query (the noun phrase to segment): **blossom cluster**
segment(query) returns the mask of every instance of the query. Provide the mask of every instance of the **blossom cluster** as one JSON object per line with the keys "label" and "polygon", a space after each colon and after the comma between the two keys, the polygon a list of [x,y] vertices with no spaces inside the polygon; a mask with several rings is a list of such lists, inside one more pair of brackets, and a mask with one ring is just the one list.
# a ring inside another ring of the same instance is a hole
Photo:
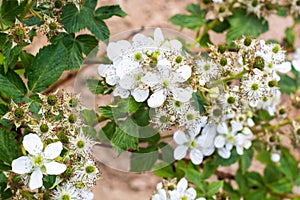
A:
{"label": "blossom cluster", "polygon": [[207,200],[204,197],[196,198],[197,194],[195,189],[191,187],[188,187],[188,181],[184,178],[182,178],[177,184],[175,179],[169,181],[165,180],[162,182],[158,183],[156,189],[156,193],[152,196],[151,200],[177,200],[181,199],[190,200]]}
{"label": "blossom cluster", "polygon": [[189,151],[190,160],[195,164],[200,164],[205,156],[211,156],[216,150],[221,157],[228,159],[233,149],[240,155],[251,146],[253,134],[251,129],[254,125],[253,116],[258,110],[264,110],[271,115],[276,114],[281,94],[278,87],[279,76],[277,72],[286,73],[291,70],[291,63],[285,61],[285,52],[278,44],[268,43],[262,40],[257,40],[247,37],[235,41],[237,51],[228,51],[225,45],[215,46],[210,46],[209,58],[199,57],[193,58],[183,51],[181,43],[177,40],[165,40],[160,29],[156,29],[153,38],[140,34],[133,36],[132,43],[123,40],[116,42],[109,43],[107,50],[108,57],[112,60],[112,64],[106,65],[101,64],[98,68],[99,75],[113,88],[113,95],[125,98],[131,96],[138,102],[145,102],[152,109],[151,116],[152,125],[161,131],[176,128],[173,138],[178,145],[174,152],[174,159],[179,160],[185,158]]}
{"label": "blossom cluster", "polygon": [[[16,186],[15,182],[9,184],[14,195],[13,199],[42,199],[49,195],[51,199],[93,199],[93,194],[91,189],[100,177],[100,173],[92,156],[92,146],[97,143],[91,139],[85,129],[85,124],[79,113],[83,110],[78,101],[78,96],[72,96],[65,93],[61,95],[55,94],[45,95],[39,94],[39,100],[35,102],[16,104],[12,101],[10,109],[2,118],[12,122],[17,130],[21,131],[22,145],[24,149],[23,153],[24,155],[12,161],[12,172],[7,176],[20,176],[20,180]],[[54,181],[52,181],[50,187],[44,185],[45,181],[49,179],[49,176],[54,176]],[[24,195],[26,190],[30,190],[33,195],[29,197]]]}

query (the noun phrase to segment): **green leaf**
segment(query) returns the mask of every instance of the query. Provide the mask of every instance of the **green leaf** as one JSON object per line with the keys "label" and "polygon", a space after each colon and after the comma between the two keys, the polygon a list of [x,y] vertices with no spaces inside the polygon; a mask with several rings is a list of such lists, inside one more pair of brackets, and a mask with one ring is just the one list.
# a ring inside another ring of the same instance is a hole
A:
{"label": "green leaf", "polygon": [[267,110],[262,110],[262,109],[258,111],[258,116],[260,120],[265,121],[270,121],[275,118],[273,117],[275,116],[271,116]]}
{"label": "green leaf", "polygon": [[130,167],[130,171],[135,172],[145,172],[151,170],[158,158],[158,150],[155,148],[141,148],[140,147],[139,152],[135,153],[132,154],[130,162],[131,163]]}
{"label": "green leaf", "polygon": [[249,189],[246,178],[241,172],[241,170],[239,169],[236,174],[235,177],[236,183],[238,184],[239,190],[238,190],[241,195],[247,194],[249,190]]}
{"label": "green leaf", "polygon": [[277,181],[272,183],[267,184],[267,185],[272,191],[276,193],[281,194],[287,193],[292,191],[293,187],[292,183],[289,180],[285,179],[281,179]]}
{"label": "green leaf", "polygon": [[173,178],[175,177],[175,173],[174,173],[172,165],[162,162],[164,163],[158,163],[158,164],[154,166],[154,174],[159,177],[166,178]]}
{"label": "green leaf", "polygon": [[222,33],[229,28],[230,28],[230,25],[227,19],[223,20],[222,22],[218,21],[214,26],[212,29],[214,32],[218,33]]}
{"label": "green leaf", "polygon": [[298,169],[298,164],[295,158],[290,153],[288,149],[284,148],[280,150],[282,151],[281,152],[280,163],[281,164],[279,168],[283,174],[285,174],[289,180],[294,180],[299,173],[300,173],[300,169]]}
{"label": "green leaf", "polygon": [[190,3],[192,4],[188,4],[185,9],[192,14],[199,15],[203,16],[203,18],[206,14],[206,11],[201,9],[200,5],[198,4]]}
{"label": "green leaf", "polygon": [[223,181],[215,181],[211,183],[208,185],[207,191],[207,195],[209,196],[212,196],[219,192],[219,191],[223,186]]}
{"label": "green leaf", "polygon": [[248,183],[249,187],[264,187],[264,181],[260,174],[256,172],[248,172],[247,174],[246,172],[246,176]]}
{"label": "green leaf", "polygon": [[17,102],[20,102],[22,98],[26,95],[27,91],[26,87],[21,77],[12,70],[8,70],[6,74],[4,74],[4,69],[0,67],[0,96],[1,96],[9,100],[12,99]]}
{"label": "green leaf", "polygon": [[159,131],[150,126],[146,126],[144,127],[139,127],[139,141],[142,142],[148,142],[149,144],[150,145],[155,146],[160,139],[161,138],[159,133],[157,132]]}
{"label": "green leaf", "polygon": [[81,111],[80,114],[80,115],[83,119],[86,124],[91,126],[95,126],[98,122],[98,117],[97,112],[96,114],[93,110],[89,109],[85,109]]}
{"label": "green leaf", "polygon": [[198,171],[192,168],[187,168],[186,172],[186,176],[189,181],[190,182],[196,185],[202,192],[206,191],[206,187],[205,183],[201,178],[200,171]]}
{"label": "green leaf", "polygon": [[117,129],[111,141],[111,143],[115,150],[119,153],[123,152],[121,151],[126,151],[130,149],[136,150],[137,148],[138,150],[138,138],[130,135],[122,130],[123,129],[118,128]]}
{"label": "green leaf", "polygon": [[245,174],[248,169],[251,165],[253,157],[253,153],[254,154],[252,149],[246,149],[248,150],[244,150],[244,154],[240,156],[239,162],[239,166],[241,170],[242,174]]}
{"label": "green leaf", "polygon": [[286,41],[287,45],[286,43],[287,47],[292,48],[294,47],[294,43],[296,38],[296,34],[293,29],[294,28],[286,28],[285,31],[285,36],[284,41]]}
{"label": "green leaf", "polygon": [[105,136],[101,137],[101,134],[100,137],[101,142],[104,142],[108,140],[111,140],[116,129],[116,124],[113,122],[109,122],[99,131],[102,132],[103,132]]}
{"label": "green leaf", "polygon": [[101,19],[103,20],[106,19],[113,17],[111,16],[115,16],[124,17],[128,15],[121,9],[119,5],[110,5],[108,6],[104,6],[99,8],[95,11],[95,15]]}
{"label": "green leaf", "polygon": [[175,160],[173,154],[174,150],[169,144],[164,142],[160,142],[159,145],[160,150],[162,155],[162,160],[167,163],[173,163]]}
{"label": "green leaf", "polygon": [[4,105],[5,104],[0,104],[0,119],[8,110],[8,106]]}
{"label": "green leaf", "polygon": [[209,44],[213,44],[212,43],[210,39],[210,37],[208,33],[205,34],[201,37],[200,42],[199,41],[201,47],[208,47]]}
{"label": "green leaf", "polygon": [[96,79],[89,78],[88,80],[87,78],[87,82],[86,84],[89,90],[94,94],[104,94],[105,90],[104,86],[100,80]]}
{"label": "green leaf", "polygon": [[15,133],[9,131],[5,129],[0,129],[0,160],[10,165],[14,159],[18,158],[20,155],[19,145],[15,138]]}
{"label": "green leaf", "polygon": [[32,68],[32,64],[34,60],[34,56],[30,54],[23,50],[22,52],[21,50],[20,56],[23,66],[24,64],[25,70],[25,74],[24,74],[26,78],[27,78]]}
{"label": "green leaf", "polygon": [[5,74],[9,68],[12,69],[14,68],[17,63],[19,54],[20,54],[22,48],[18,45],[14,47],[12,47],[12,41],[11,43],[10,41],[5,44],[3,50],[4,60],[4,64]]}
{"label": "green leaf", "polygon": [[68,53],[67,54],[67,62],[68,68],[69,70],[73,70],[77,69],[82,65],[84,60],[83,53],[87,55],[95,48],[97,47],[98,43],[97,39],[93,36],[84,34],[76,37],[75,38],[75,34],[63,34],[59,39],[64,45]]}
{"label": "green leaf", "polygon": [[205,19],[201,16],[195,15],[191,15],[177,14],[173,16],[168,20],[172,23],[172,24],[177,25],[181,27],[181,29],[186,28],[193,30],[195,30],[205,24]]}
{"label": "green leaf", "polygon": [[53,44],[45,47],[41,49],[35,58],[32,65],[32,71],[29,73],[28,78],[28,86],[31,91],[36,92],[40,92],[46,89],[52,84],[57,81],[66,67],[66,59],[67,57],[66,50],[61,42],[57,44]]}
{"label": "green leaf", "polygon": [[101,114],[101,116],[106,117],[104,118],[114,119],[114,114],[111,106],[107,105],[109,106],[101,106],[98,108]]}
{"label": "green leaf", "polygon": [[56,175],[46,175],[48,176],[44,176],[43,179],[43,185],[46,189],[50,189],[54,187],[55,185],[54,186],[56,179]]}
{"label": "green leaf", "polygon": [[283,178],[283,176],[280,171],[280,170],[276,165],[272,164],[269,165],[268,164],[264,170],[264,178],[267,183],[270,183],[275,182]]}
{"label": "green leaf", "polygon": [[260,190],[252,190],[245,195],[246,198],[244,199],[251,200],[266,199],[267,192],[266,191],[266,190],[258,189]]}
{"label": "green leaf", "polygon": [[262,151],[259,151],[257,156],[256,159],[262,163],[265,164],[269,165],[267,164],[271,164],[274,162],[270,159],[271,157],[270,152],[265,150],[260,150]]}
{"label": "green leaf", "polygon": [[1,14],[0,19],[1,17],[1,23],[2,23],[7,26],[10,26],[14,24],[16,16],[23,12],[27,1],[25,1],[19,5],[17,0],[2,0],[1,9]]}
{"label": "green leaf", "polygon": [[296,80],[285,74],[282,74],[280,75],[279,88],[282,93],[290,94],[288,95],[295,93],[297,90],[297,84]]}
{"label": "green leaf", "polygon": [[205,180],[206,179],[210,178],[214,173],[217,168],[217,166],[214,161],[213,159],[211,159],[207,160],[204,164],[203,171],[201,175],[201,179]]}
{"label": "green leaf", "polygon": [[149,109],[145,107],[142,107],[136,111],[132,116],[133,120],[135,121],[137,125],[142,126],[146,126],[150,124]]}
{"label": "green leaf", "polygon": [[258,18],[256,15],[252,14],[247,14],[246,10],[238,8],[233,11],[233,15],[228,18],[230,26],[226,35],[226,40],[227,44],[232,44],[233,40],[239,39],[240,38],[244,35],[246,36],[250,36],[256,38],[261,34],[267,31],[268,29],[268,21],[267,21],[263,18]]}
{"label": "green leaf", "polygon": [[69,32],[71,33],[75,33],[84,28],[87,28],[99,39],[107,42],[110,33],[108,28],[101,18],[101,16],[97,16],[94,11],[95,7],[95,3],[96,1],[91,0],[87,0],[82,8],[78,11],[75,5],[71,4],[66,5],[62,14],[62,23],[64,24],[64,28]]}

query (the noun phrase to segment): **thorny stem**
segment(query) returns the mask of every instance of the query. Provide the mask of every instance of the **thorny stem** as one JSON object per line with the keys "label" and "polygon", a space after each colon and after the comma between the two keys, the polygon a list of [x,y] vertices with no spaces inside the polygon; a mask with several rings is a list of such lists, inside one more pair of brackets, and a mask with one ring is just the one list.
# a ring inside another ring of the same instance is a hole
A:
{"label": "thorny stem", "polygon": [[29,9],[32,14],[37,17],[41,20],[43,20],[42,16],[37,12],[31,8]]}

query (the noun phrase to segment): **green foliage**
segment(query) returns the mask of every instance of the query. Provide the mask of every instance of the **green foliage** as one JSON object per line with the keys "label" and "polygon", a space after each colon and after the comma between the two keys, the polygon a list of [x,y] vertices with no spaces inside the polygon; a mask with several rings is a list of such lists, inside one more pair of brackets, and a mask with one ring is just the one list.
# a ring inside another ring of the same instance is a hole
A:
{"label": "green foliage", "polygon": [[11,132],[3,128],[0,128],[0,160],[4,162],[5,163],[10,165],[12,161],[13,160],[20,156],[20,151],[18,143],[15,138],[16,134],[13,132]]}
{"label": "green foliage", "polygon": [[65,48],[62,43],[56,43],[58,44],[53,44],[45,47],[39,51],[39,52],[35,58],[32,65],[32,68],[28,76],[28,87],[31,91],[36,92],[40,92],[46,89],[52,84],[58,80],[62,73],[67,67],[67,63],[66,60],[67,56]]}
{"label": "green foliage", "polygon": [[112,92],[111,88],[106,85],[103,84],[102,81],[95,79],[90,78],[88,79],[87,80],[86,85],[90,91],[94,94],[110,94]]}
{"label": "green foliage", "polygon": [[158,158],[158,150],[157,148],[149,147],[147,148],[140,148],[138,152],[131,155],[130,166],[130,171],[135,172],[145,172],[151,170]]}
{"label": "green foliage", "polygon": [[233,11],[233,15],[228,18],[228,19],[230,26],[226,35],[226,40],[227,44],[231,44],[232,46],[232,41],[236,39],[240,39],[243,35],[248,36],[254,37],[255,38],[257,37],[268,30],[268,21],[267,21],[263,18],[259,18],[253,14],[247,14],[245,9],[236,9]]}
{"label": "green foliage", "polygon": [[137,150],[138,148],[138,138],[131,135],[119,128],[118,127],[114,134],[112,138],[111,143],[112,144],[114,149],[119,153],[123,152],[121,151],[133,150]]}
{"label": "green foliage", "polygon": [[280,90],[282,93],[291,94],[295,93],[298,89],[298,88],[300,85],[299,81],[296,80],[299,78],[293,78],[289,76],[286,74],[281,74],[280,76],[279,87],[280,85]]}

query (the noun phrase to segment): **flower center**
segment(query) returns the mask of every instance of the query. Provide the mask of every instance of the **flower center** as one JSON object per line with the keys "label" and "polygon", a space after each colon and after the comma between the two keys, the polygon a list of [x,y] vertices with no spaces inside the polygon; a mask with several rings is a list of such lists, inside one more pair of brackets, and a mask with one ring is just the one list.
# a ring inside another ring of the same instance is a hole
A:
{"label": "flower center", "polygon": [[190,113],[186,115],[186,119],[190,121],[195,119],[195,115]]}
{"label": "flower center", "polygon": [[222,113],[220,109],[214,109],[213,112],[213,116],[217,117],[221,116]]}
{"label": "flower center", "polygon": [[85,168],[85,172],[88,174],[90,174],[96,171],[96,170],[95,166],[90,165],[86,167]]}
{"label": "flower center", "polygon": [[183,200],[188,200],[188,197],[186,196],[184,196],[180,199]]}
{"label": "flower center", "polygon": [[196,141],[193,140],[190,144],[190,148],[195,148],[197,145]]}
{"label": "flower center", "polygon": [[138,52],[134,54],[134,57],[135,61],[141,61],[142,57],[142,54],[139,52]]}
{"label": "flower center", "polygon": [[175,60],[176,64],[177,62],[178,64],[182,62],[182,60],[183,60],[181,56],[177,56]]}
{"label": "flower center", "polygon": [[44,133],[48,132],[49,128],[47,124],[42,124],[40,127],[40,131]]}
{"label": "flower center", "polygon": [[264,67],[264,59],[262,57],[258,56],[256,58],[255,56],[254,65],[253,63],[253,68],[256,68],[262,70]]}
{"label": "flower center", "polygon": [[[244,45],[246,46],[250,46],[252,41],[251,38],[248,37],[244,39]],[[254,5],[254,7],[255,7],[255,6]]]}
{"label": "flower center", "polygon": [[14,112],[14,116],[18,118],[22,118],[24,114],[24,110],[21,108],[16,108],[16,110]]}
{"label": "flower center", "polygon": [[253,83],[251,86],[251,90],[255,91],[259,89],[259,85],[257,83]]}
{"label": "flower center", "polygon": [[167,88],[169,85],[169,81],[168,80],[164,80],[163,84],[162,84],[164,88]]}
{"label": "flower center", "polygon": [[268,100],[268,98],[267,97],[263,97],[262,101],[265,102],[269,101]]}
{"label": "flower center", "polygon": [[56,96],[54,95],[49,95],[47,99],[47,103],[51,106],[54,106],[56,104],[57,100]]}
{"label": "flower center", "polygon": [[235,103],[235,98],[231,96],[227,99],[227,103],[231,105]]}
{"label": "flower center", "polygon": [[70,107],[76,107],[78,105],[78,101],[74,98],[72,98],[69,102]]}
{"label": "flower center", "polygon": [[205,72],[206,71],[210,70],[210,65],[209,64],[205,64],[204,67]]}
{"label": "flower center", "polygon": [[272,80],[268,82],[268,86],[271,87],[273,87],[277,86],[277,81],[276,80]]}
{"label": "flower center", "polygon": [[55,22],[51,22],[49,25],[50,30],[55,30],[57,28],[57,24]]}
{"label": "flower center", "polygon": [[75,114],[71,114],[68,119],[69,122],[73,124],[74,123],[77,121],[77,118]]}
{"label": "flower center", "polygon": [[79,140],[77,143],[77,147],[80,149],[84,148],[85,146],[85,142],[83,140]]}
{"label": "flower center", "polygon": [[221,57],[220,64],[221,66],[225,66],[227,63],[227,59],[223,57],[222,59]]}
{"label": "flower center", "polygon": [[182,105],[183,104],[179,101],[175,101],[174,103],[175,107],[180,108]]}
{"label": "flower center", "polygon": [[277,45],[273,47],[272,51],[275,55],[276,54],[278,53],[280,49],[279,45]]}
{"label": "flower center", "polygon": [[38,157],[37,155],[34,159],[34,163],[33,161],[34,166],[42,166],[43,164],[43,158],[40,154]]}
{"label": "flower center", "polygon": [[159,120],[161,121],[159,122],[166,123],[168,120],[169,119],[165,116],[161,116]]}
{"label": "flower center", "polygon": [[61,196],[61,200],[71,200],[71,198],[69,194],[64,194]]}

